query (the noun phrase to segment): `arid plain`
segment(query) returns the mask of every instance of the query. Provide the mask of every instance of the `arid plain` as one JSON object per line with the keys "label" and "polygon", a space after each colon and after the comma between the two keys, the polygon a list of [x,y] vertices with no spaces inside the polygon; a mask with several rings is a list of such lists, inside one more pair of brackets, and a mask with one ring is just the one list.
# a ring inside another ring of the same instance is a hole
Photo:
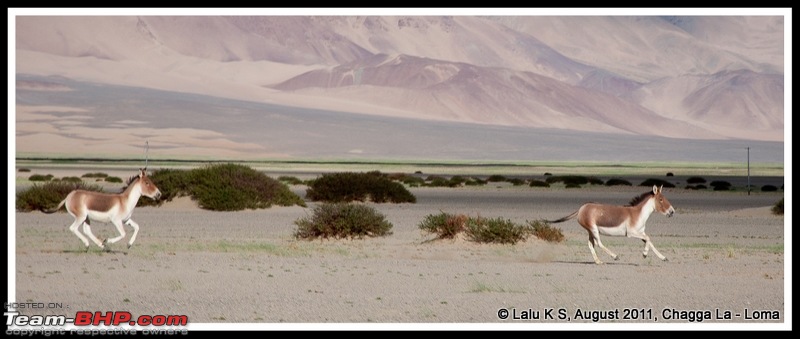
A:
{"label": "arid plain", "polygon": [[[296,219],[312,215],[314,205],[218,213],[201,209],[184,197],[160,206],[136,208],[133,218],[142,227],[135,244],[128,250],[123,241],[113,245],[110,253],[94,247],[85,253],[79,240],[66,229],[72,220],[68,214],[15,213],[16,301],[62,305],[46,313],[72,315],[77,311],[128,311],[135,315],[187,315],[191,326],[269,328],[324,328],[373,326],[403,329],[434,328],[583,328],[595,326],[640,326],[687,329],[724,324],[729,328],[785,328],[792,309],[785,290],[789,261],[784,248],[791,233],[783,217],[772,214],[770,208],[783,197],[783,192],[725,192],[664,189],[677,212],[671,219],[654,213],[646,225],[655,245],[669,260],[641,257],[642,241],[618,237],[602,237],[603,243],[621,256],[617,262],[598,251],[605,265],[594,265],[587,244],[587,235],[575,221],[558,224],[567,239],[555,245],[533,237],[515,245],[478,244],[465,239],[437,240],[417,227],[426,216],[440,211],[486,217],[502,217],[521,224],[529,220],[561,218],[588,201],[622,205],[649,188],[638,186],[588,186],[580,189],[542,188],[491,183],[482,187],[440,188],[409,188],[418,200],[415,204],[370,204],[393,225],[391,236],[349,240],[298,240],[293,237]],[[78,168],[34,169],[31,173],[76,176],[96,170]],[[101,239],[115,235],[113,225],[98,223],[92,228]],[[127,178],[129,170],[102,171]],[[772,177],[762,184],[782,184],[782,177]],[[302,197],[305,193],[305,185],[290,186]],[[506,320],[498,315],[508,310]]]}

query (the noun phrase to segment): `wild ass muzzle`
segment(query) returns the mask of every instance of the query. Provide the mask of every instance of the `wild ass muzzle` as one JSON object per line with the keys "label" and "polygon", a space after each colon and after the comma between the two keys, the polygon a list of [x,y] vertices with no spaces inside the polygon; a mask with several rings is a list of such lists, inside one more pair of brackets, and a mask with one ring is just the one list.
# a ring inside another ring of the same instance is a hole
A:
{"label": "wild ass muzzle", "polygon": [[651,214],[656,211],[670,217],[674,214],[675,210],[662,192],[664,186],[658,187],[654,185],[652,192],[648,191],[636,197],[626,206],[618,206],[593,203],[587,203],[581,206],[576,212],[557,220],[547,222],[558,223],[577,218],[578,222],[589,234],[588,246],[596,264],[604,264],[599,259],[594,248],[596,244],[616,261],[619,257],[603,245],[599,238],[600,234],[611,236],[624,236],[641,239],[645,244],[643,256],[647,258],[650,248],[662,262],[668,260],[654,246],[649,236],[645,234],[646,222]]}
{"label": "wild ass muzzle", "polygon": [[[123,225],[127,225],[133,228],[133,234],[128,243],[128,249],[133,245],[139,231],[139,225],[130,218],[139,199],[143,195],[156,200],[161,196],[161,192],[146,174],[146,168],[140,170],[139,174],[130,178],[126,189],[121,194],[111,194],[77,189],[69,193],[65,199],[61,201],[56,208],[49,210],[40,209],[45,213],[53,213],[65,206],[68,213],[74,217],[74,221],[69,228],[85,245],[88,252],[90,245],[86,236],[99,247],[105,251],[107,243],[115,243],[124,238],[126,234]],[[117,237],[107,239],[102,242],[91,232],[90,221],[109,222],[115,226],[119,234]],[[80,233],[79,228],[82,224],[85,235]]]}

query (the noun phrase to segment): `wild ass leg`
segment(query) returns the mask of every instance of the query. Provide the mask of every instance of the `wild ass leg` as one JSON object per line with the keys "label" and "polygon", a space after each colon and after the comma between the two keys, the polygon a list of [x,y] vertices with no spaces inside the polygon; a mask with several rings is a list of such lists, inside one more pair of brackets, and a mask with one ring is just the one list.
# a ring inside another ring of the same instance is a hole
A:
{"label": "wild ass leg", "polygon": [[139,231],[139,225],[135,222],[133,220],[129,219],[126,223],[128,225],[132,227],[134,231],[133,230],[133,234],[128,243],[128,248],[130,248],[134,242]]}
{"label": "wild ass leg", "polygon": [[588,245],[595,263],[599,265],[604,263],[601,261],[599,259],[594,248],[594,239],[590,236],[589,240],[588,241]]}
{"label": "wild ass leg", "polygon": [[76,218],[74,222],[70,225],[69,230],[75,234],[83,243],[87,252],[90,245],[87,238],[83,235],[82,235],[78,229],[81,225],[83,223],[81,219]]}
{"label": "wild ass leg", "polygon": [[83,231],[96,245],[102,249],[105,249],[105,243],[102,242],[92,233],[90,225],[90,220],[86,219],[83,224]]}
{"label": "wild ass leg", "polygon": [[115,226],[119,234],[119,235],[113,238],[107,239],[107,242],[111,243],[115,243],[125,237],[126,233],[124,229],[123,224],[121,220],[113,219],[112,218],[112,222]]}
{"label": "wild ass leg", "polygon": [[642,255],[646,258],[650,249],[652,249],[656,256],[663,261],[667,261],[667,258],[660,253],[654,246],[649,236],[643,233],[640,234],[636,233],[629,233],[627,237],[639,238],[645,242],[645,247]]}
{"label": "wild ass leg", "polygon": [[602,249],[610,256],[615,260],[618,260],[618,256],[603,245],[599,237],[599,233],[597,229],[597,227],[593,227],[592,231],[593,237],[596,241],[597,245]]}

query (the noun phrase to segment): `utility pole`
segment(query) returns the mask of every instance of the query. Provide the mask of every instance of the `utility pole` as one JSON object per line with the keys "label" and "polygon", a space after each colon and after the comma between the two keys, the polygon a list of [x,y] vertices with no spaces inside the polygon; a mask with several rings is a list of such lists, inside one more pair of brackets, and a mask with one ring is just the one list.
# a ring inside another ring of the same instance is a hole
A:
{"label": "utility pole", "polygon": [[750,195],[751,188],[750,181],[750,147],[747,147],[747,185],[748,195]]}

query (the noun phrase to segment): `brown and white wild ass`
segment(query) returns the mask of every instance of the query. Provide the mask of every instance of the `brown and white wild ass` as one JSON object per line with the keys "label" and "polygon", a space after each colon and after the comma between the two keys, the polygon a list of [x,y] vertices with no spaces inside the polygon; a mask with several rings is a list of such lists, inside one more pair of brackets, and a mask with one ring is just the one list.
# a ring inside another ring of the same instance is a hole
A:
{"label": "brown and white wild ass", "polygon": [[589,232],[589,239],[588,243],[591,253],[596,264],[604,264],[598,258],[594,248],[596,244],[615,260],[618,260],[618,256],[605,247],[600,240],[599,235],[618,236],[625,236],[640,239],[646,243],[642,256],[647,257],[650,249],[663,261],[668,260],[654,246],[649,236],[645,234],[646,221],[655,210],[671,218],[675,211],[671,204],[662,193],[663,185],[659,187],[654,185],[652,192],[648,191],[636,197],[626,206],[607,205],[595,203],[587,203],[583,205],[575,212],[560,219],[547,222],[554,223],[560,223],[577,217],[578,223]]}
{"label": "brown and white wild ass", "polygon": [[[106,249],[106,243],[115,243],[126,236],[123,224],[133,227],[133,234],[128,243],[129,249],[135,240],[139,230],[139,225],[130,218],[139,198],[143,195],[156,200],[160,197],[161,192],[146,174],[146,168],[140,170],[139,174],[130,178],[126,189],[121,194],[112,194],[82,190],[74,190],[52,210],[40,210],[45,213],[53,213],[65,206],[68,213],[74,217],[74,221],[69,228],[85,245],[87,252],[90,245],[87,239],[78,229],[82,224],[84,233],[98,246],[102,249]],[[114,224],[119,234],[118,236],[101,242],[92,232],[90,226],[90,221],[107,222]]]}

